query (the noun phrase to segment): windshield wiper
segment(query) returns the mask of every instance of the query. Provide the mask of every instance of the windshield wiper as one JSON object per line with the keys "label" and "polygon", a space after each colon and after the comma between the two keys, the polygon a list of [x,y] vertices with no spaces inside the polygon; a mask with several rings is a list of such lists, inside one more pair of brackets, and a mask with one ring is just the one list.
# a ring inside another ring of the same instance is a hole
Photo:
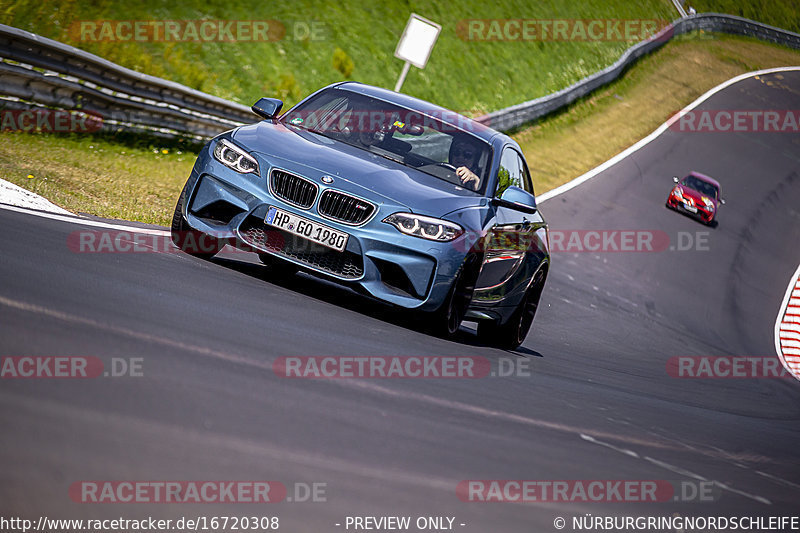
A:
{"label": "windshield wiper", "polygon": [[369,151],[385,158],[396,162],[405,165],[404,159],[400,159],[398,155],[386,150],[376,146],[369,146]]}

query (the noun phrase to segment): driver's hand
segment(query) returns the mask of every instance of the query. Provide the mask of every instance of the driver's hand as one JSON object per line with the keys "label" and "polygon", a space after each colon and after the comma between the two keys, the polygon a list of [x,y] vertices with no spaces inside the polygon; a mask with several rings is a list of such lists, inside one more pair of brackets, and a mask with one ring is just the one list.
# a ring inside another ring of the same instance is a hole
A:
{"label": "driver's hand", "polygon": [[464,185],[471,184],[472,188],[476,190],[478,189],[480,178],[475,174],[471,170],[465,166],[461,166],[456,169],[456,174]]}

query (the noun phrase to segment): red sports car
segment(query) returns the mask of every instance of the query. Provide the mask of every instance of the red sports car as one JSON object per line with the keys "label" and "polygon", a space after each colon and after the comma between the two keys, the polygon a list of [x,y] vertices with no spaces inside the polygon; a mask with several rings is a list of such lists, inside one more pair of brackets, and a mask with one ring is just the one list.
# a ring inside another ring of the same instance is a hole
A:
{"label": "red sports car", "polygon": [[693,171],[680,181],[677,176],[672,178],[676,184],[667,198],[666,207],[686,213],[697,218],[708,225],[714,225],[718,206],[725,203],[720,194],[720,184],[714,179],[706,175]]}

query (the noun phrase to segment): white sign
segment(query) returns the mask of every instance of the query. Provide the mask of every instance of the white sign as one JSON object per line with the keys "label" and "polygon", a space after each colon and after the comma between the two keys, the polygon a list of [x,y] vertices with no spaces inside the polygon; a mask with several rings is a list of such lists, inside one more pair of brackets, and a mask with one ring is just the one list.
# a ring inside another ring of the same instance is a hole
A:
{"label": "white sign", "polygon": [[419,68],[424,68],[427,62],[436,41],[441,30],[441,25],[438,24],[412,13],[394,53],[395,57],[410,63]]}

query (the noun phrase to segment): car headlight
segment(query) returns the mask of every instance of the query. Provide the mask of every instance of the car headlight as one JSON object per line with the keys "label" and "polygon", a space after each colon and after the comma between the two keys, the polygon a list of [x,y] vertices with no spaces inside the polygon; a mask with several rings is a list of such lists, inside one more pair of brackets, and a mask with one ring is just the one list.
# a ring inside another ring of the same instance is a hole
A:
{"label": "car headlight", "polygon": [[710,209],[714,209],[714,205],[712,201],[708,198],[706,197],[702,197],[702,200],[707,208]]}
{"label": "car headlight", "polygon": [[452,241],[464,233],[464,229],[460,225],[447,221],[435,218],[401,212],[390,215],[382,221],[392,225],[405,234],[430,240],[443,242]]}
{"label": "car headlight", "polygon": [[254,173],[260,176],[258,162],[245,151],[234,144],[222,138],[213,149],[214,157],[220,162],[238,172],[243,173]]}
{"label": "car headlight", "polygon": [[672,192],[676,197],[681,198],[683,197],[682,190],[679,186],[675,186]]}

